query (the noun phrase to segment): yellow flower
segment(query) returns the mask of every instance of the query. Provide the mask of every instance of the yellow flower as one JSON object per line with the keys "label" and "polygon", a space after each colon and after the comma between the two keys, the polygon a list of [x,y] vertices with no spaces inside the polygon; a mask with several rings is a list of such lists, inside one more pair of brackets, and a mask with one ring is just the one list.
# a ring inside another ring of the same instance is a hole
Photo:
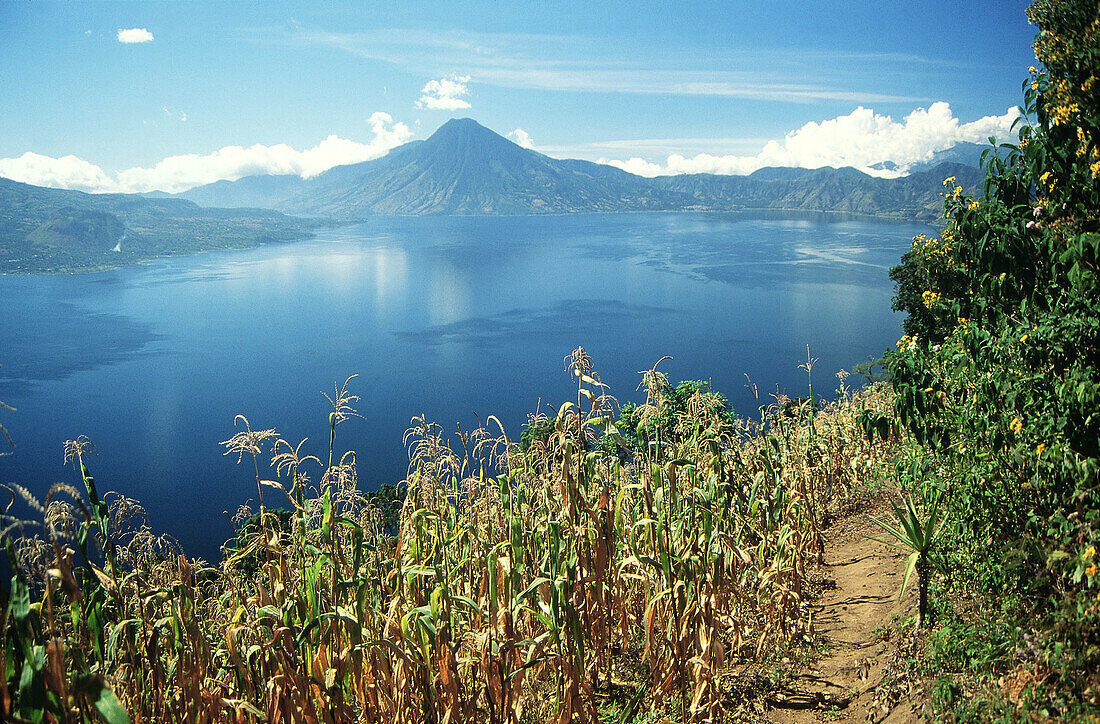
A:
{"label": "yellow flower", "polygon": [[1046,447],[1045,443],[1041,443],[1036,447],[1036,451],[1035,451],[1037,456],[1041,456],[1046,448]]}
{"label": "yellow flower", "polygon": [[1035,66],[1029,66],[1028,71],[1031,73],[1037,73],[1037,68],[1036,70]]}
{"label": "yellow flower", "polygon": [[1090,165],[1090,170],[1091,174],[1094,178],[1100,175],[1100,161],[1096,161]]}
{"label": "yellow flower", "polygon": [[1022,429],[1022,423],[1019,417],[1015,417],[1009,426],[1013,433],[1019,434]]}
{"label": "yellow flower", "polygon": [[1030,334],[1025,334],[1020,338],[1020,342],[1022,343],[1026,343],[1029,338]]}
{"label": "yellow flower", "polygon": [[1095,563],[1093,563],[1087,568],[1085,572],[1087,576],[1092,577],[1096,576],[1099,569]]}
{"label": "yellow flower", "polygon": [[945,188],[950,185],[954,183],[957,179],[955,176],[951,176],[944,179],[943,184]]}
{"label": "yellow flower", "polygon": [[974,200],[969,204],[968,209],[972,211],[977,209],[979,206],[979,202],[976,200]]}
{"label": "yellow flower", "polygon": [[1055,125],[1063,125],[1069,122],[1071,116],[1079,111],[1079,106],[1075,102],[1067,105],[1054,105],[1050,110],[1051,119]]}
{"label": "yellow flower", "polygon": [[1095,555],[1096,551],[1095,547],[1091,544],[1084,552],[1082,557],[1086,560],[1091,560],[1094,555]]}

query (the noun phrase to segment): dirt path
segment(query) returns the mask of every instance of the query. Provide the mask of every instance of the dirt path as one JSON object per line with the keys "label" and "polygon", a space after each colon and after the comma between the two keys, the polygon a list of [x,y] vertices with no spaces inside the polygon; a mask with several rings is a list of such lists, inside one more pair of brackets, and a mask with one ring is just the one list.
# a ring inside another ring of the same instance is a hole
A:
{"label": "dirt path", "polygon": [[889,666],[897,645],[884,639],[884,631],[890,629],[893,615],[911,613],[915,597],[911,589],[899,604],[898,597],[905,557],[899,550],[864,537],[868,535],[882,537],[886,534],[871,521],[871,514],[861,513],[840,520],[826,531],[824,589],[820,598],[812,603],[815,631],[823,656],[797,671],[787,691],[772,696],[768,718],[774,722],[815,722],[819,721],[904,723],[921,721],[909,703],[912,693],[908,684],[895,682]]}

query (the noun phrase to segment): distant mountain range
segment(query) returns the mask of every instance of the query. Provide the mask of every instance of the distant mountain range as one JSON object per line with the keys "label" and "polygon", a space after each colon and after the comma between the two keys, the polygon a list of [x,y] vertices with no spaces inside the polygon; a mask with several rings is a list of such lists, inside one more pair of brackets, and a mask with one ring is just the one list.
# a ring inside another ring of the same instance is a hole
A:
{"label": "distant mountain range", "polygon": [[310,236],[317,221],[291,218],[277,212],[260,209],[207,209],[187,200],[171,198],[157,199],[125,194],[95,194],[39,187],[0,178],[0,272],[73,271],[112,267],[158,257],[219,249],[244,248],[275,242],[290,241]]}
{"label": "distant mountain range", "polygon": [[429,139],[404,144],[380,159],[333,168],[307,180],[296,176],[253,176],[234,181],[222,181],[183,192],[180,196],[208,207],[263,207],[291,214],[357,221],[378,215],[416,215],[551,214],[651,211],[770,209],[829,211],[932,220],[942,212],[942,179],[954,175],[965,185],[974,186],[982,176],[976,165],[959,163],[954,156],[899,179],[878,179],[852,168],[766,168],[747,176],[704,174],[643,178],[613,167],[580,160],[560,160],[523,148],[468,118],[445,122]]}
{"label": "distant mountain range", "polygon": [[983,147],[962,143],[898,179],[876,178],[852,168],[765,168],[747,176],[700,174],[643,178],[610,166],[579,160],[559,160],[520,146],[467,118],[445,122],[430,138],[402,145],[377,160],[336,167],[307,180],[294,175],[261,175],[206,185],[178,194],[94,194],[38,187],[0,178],[0,271],[52,271],[103,268],[163,256],[217,249],[240,248],[307,237],[320,224],[361,220],[380,215],[514,215],[657,211],[728,211],[755,209],[840,212],[933,221],[941,216],[944,177],[955,176],[966,187],[974,189],[982,177],[976,163]]}

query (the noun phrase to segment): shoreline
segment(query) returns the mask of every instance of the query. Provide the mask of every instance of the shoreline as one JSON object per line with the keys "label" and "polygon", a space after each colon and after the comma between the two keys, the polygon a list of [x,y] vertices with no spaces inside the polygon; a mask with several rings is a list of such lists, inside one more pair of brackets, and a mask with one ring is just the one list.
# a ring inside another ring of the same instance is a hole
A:
{"label": "shoreline", "polygon": [[[279,244],[292,244],[317,238],[317,230],[365,224],[377,219],[446,218],[523,218],[663,214],[737,215],[776,214],[776,220],[822,217],[846,220],[905,224],[910,223],[934,226],[937,221],[910,216],[880,215],[834,210],[785,209],[762,207],[722,210],[715,209],[705,210],[688,209],[670,210],[598,211],[521,214],[393,214],[377,215],[363,219],[334,221],[328,220],[315,226],[308,234],[294,239],[268,242],[260,244],[205,249],[174,254],[164,254],[147,257],[128,262],[75,267],[52,267],[32,270],[16,269],[0,269],[0,276],[35,276],[93,274],[151,263],[159,260],[201,255],[214,252],[243,251]],[[289,217],[309,222],[309,217]]]}

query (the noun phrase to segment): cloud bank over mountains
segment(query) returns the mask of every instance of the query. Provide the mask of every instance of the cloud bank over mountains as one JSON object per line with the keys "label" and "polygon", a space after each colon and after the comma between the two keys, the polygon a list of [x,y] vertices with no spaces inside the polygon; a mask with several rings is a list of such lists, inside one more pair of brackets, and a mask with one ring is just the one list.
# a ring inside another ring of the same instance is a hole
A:
{"label": "cloud bank over mountains", "polygon": [[[678,154],[669,155],[663,165],[638,157],[622,160],[599,158],[602,162],[645,177],[698,173],[745,175],[764,167],[800,167],[807,168],[852,166],[872,175],[887,177],[903,176],[910,165],[931,159],[935,152],[945,150],[961,142],[985,143],[989,136],[1007,139],[1020,112],[1013,106],[1003,115],[988,116],[963,124],[953,114],[947,102],[936,102],[925,108],[917,108],[899,122],[861,106],[849,114],[821,122],[810,122],[787,134],[781,141],[771,140],[756,155],[716,155],[701,153],[689,158]],[[878,164],[890,164],[892,168],[882,168]]]}
{"label": "cloud bank over mountains", "polygon": [[411,140],[413,133],[405,123],[397,122],[387,113],[375,112],[368,121],[374,138],[363,143],[330,135],[314,147],[299,151],[286,144],[241,146],[226,146],[208,155],[188,154],[168,157],[149,168],[136,167],[109,174],[97,165],[72,155],[56,158],[28,152],[19,157],[0,159],[0,176],[36,185],[93,192],[117,192],[132,193],[159,190],[173,193],[221,180],[235,180],[248,175],[265,174],[295,174],[308,178],[335,166],[360,162],[380,157],[394,147]]}
{"label": "cloud bank over mountains", "polygon": [[[860,106],[849,114],[820,122],[809,122],[778,140],[770,140],[756,155],[717,155],[703,152],[691,157],[673,153],[662,164],[639,157],[625,159],[598,158],[602,162],[645,177],[691,173],[747,174],[768,165],[807,168],[852,166],[876,176],[902,176],[911,164],[929,160],[933,154],[962,142],[984,143],[989,136],[1008,139],[1019,111],[1012,107],[1003,115],[990,115],[965,124],[955,117],[947,102],[935,102],[927,108],[917,108],[899,121]],[[95,164],[71,154],[56,158],[28,151],[16,158],[0,158],[0,176],[35,185],[94,192],[143,192],[159,190],[173,193],[221,180],[235,180],[252,174],[296,174],[307,179],[335,166],[371,160],[414,138],[410,127],[384,112],[375,112],[368,121],[374,138],[365,143],[330,135],[313,147],[299,151],[286,144],[242,146],[227,146],[207,155],[189,154],[167,157],[151,167],[137,167],[110,173]],[[452,111],[470,106],[460,96],[467,93],[465,75],[430,81],[422,90],[425,107]],[[524,148],[535,148],[530,134],[519,128],[507,135]]]}

